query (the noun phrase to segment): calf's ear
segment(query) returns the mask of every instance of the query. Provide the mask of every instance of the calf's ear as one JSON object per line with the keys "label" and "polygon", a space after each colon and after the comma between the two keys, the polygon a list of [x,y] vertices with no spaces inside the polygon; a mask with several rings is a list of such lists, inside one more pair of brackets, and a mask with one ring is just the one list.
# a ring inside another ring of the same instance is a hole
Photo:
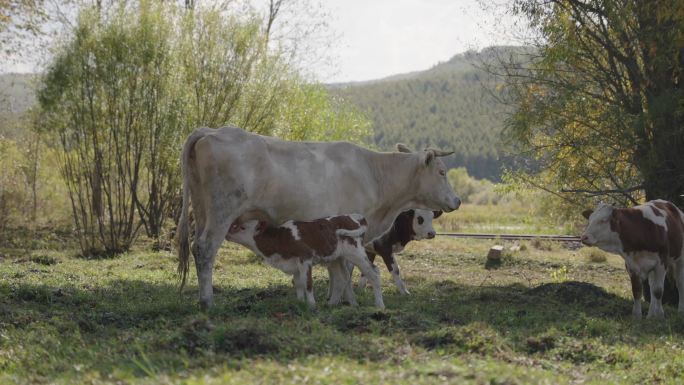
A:
{"label": "calf's ear", "polygon": [[582,211],[582,214],[586,219],[590,219],[589,218],[593,212],[593,210],[589,209]]}
{"label": "calf's ear", "polygon": [[441,211],[433,211],[433,219],[435,219],[442,215],[443,212]]}
{"label": "calf's ear", "polygon": [[258,234],[260,234],[267,228],[268,224],[266,221],[262,220],[260,220],[255,229],[255,233]]}

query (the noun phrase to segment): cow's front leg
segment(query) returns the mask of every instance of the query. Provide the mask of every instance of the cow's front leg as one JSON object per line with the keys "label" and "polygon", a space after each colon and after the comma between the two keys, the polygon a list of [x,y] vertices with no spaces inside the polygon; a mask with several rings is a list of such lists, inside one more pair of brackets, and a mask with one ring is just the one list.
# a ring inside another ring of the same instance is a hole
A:
{"label": "cow's front leg", "polygon": [[637,319],[641,319],[642,315],[641,303],[642,293],[643,290],[641,277],[639,273],[634,271],[628,270],[630,277],[631,284],[632,288],[633,300],[633,308],[632,313],[633,317]]}
{"label": "cow's front leg", "polygon": [[327,263],[329,275],[329,285],[330,283],[329,292],[330,294],[328,303],[331,305],[336,305],[340,304],[343,296],[353,306],[357,306],[358,304],[351,288],[351,281],[349,275],[349,270],[346,268],[344,259],[339,258]]}
{"label": "cow's front leg", "polygon": [[660,318],[664,317],[664,311],[662,305],[662,298],[664,290],[664,281],[666,272],[665,265],[659,260],[654,269],[650,271],[648,275],[650,288],[651,288],[651,302],[649,307],[648,316],[650,318]]}
{"label": "cow's front leg", "polygon": [[312,270],[312,264],[310,260],[308,261],[302,261],[298,263],[298,268],[296,282],[297,282],[298,300],[305,300],[311,307],[315,306],[315,299],[313,293]]}

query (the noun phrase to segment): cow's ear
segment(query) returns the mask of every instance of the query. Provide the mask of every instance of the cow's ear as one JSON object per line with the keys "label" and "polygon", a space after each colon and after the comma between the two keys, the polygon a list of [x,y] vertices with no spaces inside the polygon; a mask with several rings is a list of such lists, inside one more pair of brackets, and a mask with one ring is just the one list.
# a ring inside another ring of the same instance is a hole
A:
{"label": "cow's ear", "polygon": [[586,219],[590,219],[589,218],[593,212],[593,210],[591,209],[587,209],[582,212],[582,214]]}
{"label": "cow's ear", "polygon": [[424,163],[426,166],[430,165],[435,158],[435,155],[433,151],[428,150],[423,152],[424,162]]}
{"label": "cow's ear", "polygon": [[433,219],[435,219],[441,216],[444,213],[441,211],[433,211]]}
{"label": "cow's ear", "polygon": [[397,143],[396,146],[397,151],[399,152],[406,153],[410,153],[412,152],[409,147],[402,143]]}

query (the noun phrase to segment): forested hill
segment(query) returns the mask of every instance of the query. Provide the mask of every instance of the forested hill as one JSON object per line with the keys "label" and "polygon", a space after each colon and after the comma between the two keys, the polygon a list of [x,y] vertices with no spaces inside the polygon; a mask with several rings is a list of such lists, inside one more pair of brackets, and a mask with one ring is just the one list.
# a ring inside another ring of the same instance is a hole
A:
{"label": "forested hill", "polygon": [[[494,101],[483,86],[491,86],[489,76],[475,66],[493,56],[516,49],[512,47],[496,47],[457,55],[448,61],[437,65],[428,70],[397,75],[373,81],[328,85],[331,91],[356,105],[372,119],[375,145],[382,150],[392,150],[397,142],[405,143],[418,150],[430,146],[457,151],[455,155],[445,158],[448,167],[465,166],[470,174],[478,178],[498,179],[505,160],[501,159],[500,135],[504,118],[503,107]],[[11,103],[0,103],[6,107],[0,115],[7,124],[8,116],[22,112],[34,103],[33,93],[29,86],[32,75],[0,74],[0,97]]]}
{"label": "forested hill", "polygon": [[516,49],[512,47],[491,47],[478,52],[469,52],[455,56],[447,62],[441,63],[428,70],[390,77],[374,81],[330,85],[331,90],[356,105],[372,119],[375,143],[379,149],[390,150],[399,141],[417,149],[433,146],[443,149],[455,150],[456,154],[445,159],[447,166],[454,167],[465,166],[470,174],[478,178],[499,179],[502,165],[500,139],[504,117],[504,107],[496,103],[483,86],[491,84],[490,77],[478,67],[482,60]]}

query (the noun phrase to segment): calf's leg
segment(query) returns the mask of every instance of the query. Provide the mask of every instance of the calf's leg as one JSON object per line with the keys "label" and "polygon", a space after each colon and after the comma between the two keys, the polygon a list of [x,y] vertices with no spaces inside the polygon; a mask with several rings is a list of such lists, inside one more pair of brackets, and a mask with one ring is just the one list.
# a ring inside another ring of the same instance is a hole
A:
{"label": "calf's leg", "polygon": [[649,318],[653,317],[660,318],[664,317],[664,311],[662,305],[662,298],[664,290],[664,283],[666,271],[664,264],[659,261],[656,265],[654,269],[649,272],[648,277],[651,290],[651,302],[649,307],[648,316]]}
{"label": "calf's leg", "polygon": [[298,298],[300,300],[305,300],[311,307],[315,306],[315,299],[313,295],[313,287],[311,271],[312,264],[310,260],[308,261],[300,261],[298,264],[298,269],[295,280],[297,288]]}
{"label": "calf's leg", "polygon": [[305,292],[304,294],[305,283],[302,282],[302,276],[301,269],[298,268],[293,274],[293,283],[295,288],[296,294],[297,299],[301,301],[305,300]]}
{"label": "calf's leg", "polygon": [[674,274],[679,295],[678,306],[678,313],[684,314],[684,256],[680,256],[673,266],[675,270]]}
{"label": "calf's leg", "polygon": [[641,302],[642,294],[642,281],[640,275],[636,272],[632,271],[628,271],[630,276],[633,298],[633,307],[632,314],[636,319],[640,319],[642,316]]}
{"label": "calf's leg", "polygon": [[362,247],[355,249],[355,252],[348,253],[344,258],[360,268],[361,271],[370,281],[373,288],[375,301],[375,306],[383,310],[385,307],[382,294],[380,278],[378,273],[370,263]]}
{"label": "calf's leg", "polygon": [[411,293],[407,290],[403,280],[401,277],[399,267],[395,259],[391,250],[385,253],[381,253],[381,257],[382,257],[385,264],[390,272],[399,291],[403,295],[407,295]]}
{"label": "calf's leg", "polygon": [[[362,273],[359,279],[357,287],[362,289],[366,289],[365,288],[367,284],[367,279],[365,275],[363,274]],[[376,254],[372,252],[366,251],[366,253],[371,264],[374,264],[374,259],[375,261]]]}

